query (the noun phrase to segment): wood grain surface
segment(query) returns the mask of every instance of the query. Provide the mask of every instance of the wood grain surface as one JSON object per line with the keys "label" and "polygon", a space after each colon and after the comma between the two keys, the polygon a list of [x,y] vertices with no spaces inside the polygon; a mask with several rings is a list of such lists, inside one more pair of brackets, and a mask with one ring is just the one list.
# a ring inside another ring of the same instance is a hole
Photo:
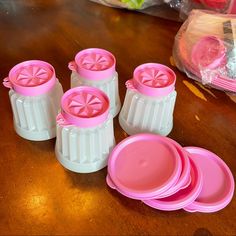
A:
{"label": "wood grain surface", "polygon": [[[182,210],[173,212],[163,212],[150,208],[139,201],[129,199],[108,188],[105,181],[106,168],[93,174],[77,174],[66,170],[56,160],[54,152],[55,139],[48,141],[39,142],[27,141],[17,135],[14,130],[12,118],[12,113],[7,88],[0,86],[0,154],[0,234],[23,235],[41,234],[81,235],[236,235],[236,198],[226,208],[216,213],[209,214],[197,213],[191,214]],[[165,64],[171,67],[170,60],[174,38],[181,24],[131,11],[111,8],[84,0],[0,0],[0,74],[2,79],[7,76],[9,71],[15,64],[28,59],[39,59],[47,61],[55,67],[57,76],[62,84],[65,91],[69,89],[70,83],[70,72],[67,67],[68,62],[72,60],[77,52],[82,49],[92,47],[100,47],[111,51],[117,59],[117,70],[119,74],[120,97],[123,102],[125,94],[125,81],[131,78],[134,68],[140,64],[148,62],[156,62]],[[176,69],[172,67],[177,75],[176,89],[178,94],[174,115],[174,128],[169,136],[184,146],[197,146],[209,149],[221,157],[231,169],[235,177],[236,169],[236,103],[223,92],[215,90],[205,90]],[[117,142],[121,141],[126,135],[115,118],[115,134]],[[194,90],[189,90],[189,84],[194,85]]]}

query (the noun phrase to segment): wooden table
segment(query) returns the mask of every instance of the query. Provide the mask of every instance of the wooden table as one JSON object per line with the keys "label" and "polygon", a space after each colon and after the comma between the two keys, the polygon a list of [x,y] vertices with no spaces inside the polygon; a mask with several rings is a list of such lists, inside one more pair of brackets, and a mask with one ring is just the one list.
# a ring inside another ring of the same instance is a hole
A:
{"label": "wooden table", "polygon": [[[42,142],[34,142],[25,140],[16,134],[13,127],[12,114],[7,90],[1,85],[0,102],[1,125],[0,148],[1,152],[0,165],[0,234],[42,234],[131,235],[232,235],[236,234],[236,198],[224,210],[211,214],[204,214],[200,213],[190,214],[182,210],[174,212],[163,212],[149,208],[140,201],[131,200],[108,188],[105,182],[106,169],[92,174],[78,174],[65,170],[56,160],[54,152],[55,139]],[[120,85],[120,96],[123,102],[125,94],[125,81],[131,78],[133,70],[137,65],[147,62],[158,62],[170,66],[170,59],[174,37],[181,24],[138,13],[105,7],[85,0],[16,0],[0,0],[0,71],[3,79],[15,64],[28,59],[39,59],[47,61],[55,67],[57,75],[63,85],[65,91],[70,87],[70,72],[67,67],[68,63],[80,49],[92,47],[100,47],[111,51],[116,56]],[[212,94],[200,87],[174,67],[177,77],[177,90],[178,94],[174,117],[174,128],[169,136],[185,146],[193,145],[206,148],[218,154],[230,167],[235,176],[236,170],[236,105],[225,93],[215,90],[211,90]],[[115,118],[115,133],[117,143],[126,137]],[[200,90],[205,99],[199,97],[189,90],[185,83],[190,83]]]}

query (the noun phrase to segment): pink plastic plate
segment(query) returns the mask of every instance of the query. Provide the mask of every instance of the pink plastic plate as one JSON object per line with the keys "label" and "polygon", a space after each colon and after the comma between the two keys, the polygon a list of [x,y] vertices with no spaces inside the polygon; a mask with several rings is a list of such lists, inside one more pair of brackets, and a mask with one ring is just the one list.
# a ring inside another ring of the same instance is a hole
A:
{"label": "pink plastic plate", "polygon": [[134,135],[127,138],[118,144],[113,150],[109,157],[108,166],[108,173],[117,190],[125,196],[135,199],[149,199],[156,198],[171,187],[179,178],[182,169],[181,160],[176,150],[170,142],[161,136],[152,134],[137,134],[139,135]]}
{"label": "pink plastic plate", "polygon": [[203,186],[202,190],[196,200],[188,206],[184,208],[186,211],[193,212],[213,212],[218,211],[222,209],[228,205],[231,200],[233,196],[234,190],[234,180],[231,172],[227,165],[215,154],[207,150],[201,148],[195,147],[185,147],[184,149],[188,151],[191,159],[202,172],[203,176]]}
{"label": "pink plastic plate", "polygon": [[201,191],[203,183],[203,177],[201,172],[199,168],[195,165],[193,161],[190,160],[191,164],[191,169],[190,173],[191,177],[191,181],[190,185],[186,188],[179,191],[173,195],[166,198],[160,199],[145,200],[144,203],[153,208],[161,210],[169,211],[182,209],[184,207],[192,203],[198,196]]}
{"label": "pink plastic plate", "polygon": [[180,190],[181,189],[183,189],[189,186],[191,182],[190,170],[191,168],[189,159],[187,153],[178,143],[171,139],[166,137],[169,141],[169,142],[173,144],[180,156],[182,165],[182,171],[179,180],[168,190],[159,196],[159,200],[160,198],[164,198],[174,194]]}

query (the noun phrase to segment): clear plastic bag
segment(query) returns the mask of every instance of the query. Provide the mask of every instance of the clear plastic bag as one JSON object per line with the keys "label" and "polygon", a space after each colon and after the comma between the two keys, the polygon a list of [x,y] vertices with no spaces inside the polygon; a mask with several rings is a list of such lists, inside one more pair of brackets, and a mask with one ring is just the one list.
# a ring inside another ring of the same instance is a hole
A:
{"label": "clear plastic bag", "polygon": [[213,10],[216,12],[220,13],[235,14],[236,14],[236,0],[181,0],[180,11],[180,16],[183,20],[184,19],[188,16],[190,11],[194,9],[198,9]]}
{"label": "clear plastic bag", "polygon": [[188,18],[182,26],[176,36],[173,51],[173,57],[176,65],[179,69],[187,74],[187,76],[215,88],[227,91],[236,92],[236,15],[232,15],[218,14],[213,12],[197,10],[193,10],[190,14]]}
{"label": "clear plastic bag", "polygon": [[110,7],[125,8],[130,10],[134,10],[147,14],[163,18],[178,21],[182,21],[179,17],[179,10],[181,6],[181,0],[90,0]]}
{"label": "clear plastic bag", "polygon": [[104,5],[106,5],[112,7],[117,7],[131,9],[137,9],[139,10],[144,9],[151,6],[155,5],[159,5],[163,3],[165,1],[161,0],[91,0],[94,2],[100,3]]}

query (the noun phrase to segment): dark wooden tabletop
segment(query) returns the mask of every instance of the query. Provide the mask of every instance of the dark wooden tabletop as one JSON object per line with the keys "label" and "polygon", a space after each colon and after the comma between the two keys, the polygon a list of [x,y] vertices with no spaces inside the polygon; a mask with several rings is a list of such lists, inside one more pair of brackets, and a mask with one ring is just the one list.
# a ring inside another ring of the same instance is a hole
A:
{"label": "dark wooden tabletop", "polygon": [[[27,141],[17,135],[13,129],[12,113],[7,90],[1,85],[0,90],[0,112],[1,116],[0,133],[0,234],[24,235],[30,234],[131,235],[236,235],[236,198],[226,208],[216,213],[209,214],[197,213],[191,214],[182,210],[173,212],[163,212],[150,208],[139,201],[129,199],[108,188],[105,181],[106,168],[93,174],[77,174],[66,170],[56,160],[54,152],[55,139],[48,141],[39,142]],[[70,72],[67,67],[68,62],[73,59],[76,53],[83,48],[98,47],[111,51],[117,59],[117,70],[119,75],[120,96],[123,102],[125,94],[125,81],[131,78],[134,68],[140,64],[147,62],[158,62],[171,66],[170,60],[174,38],[181,24],[179,23],[125,10],[113,9],[84,0],[0,0],[0,74],[3,79],[15,64],[28,59],[39,59],[47,61],[53,65],[65,91],[70,87]],[[231,169],[235,177],[236,171],[236,105],[233,101],[234,97],[229,97],[223,92],[215,90],[205,90],[176,69],[172,67],[177,75],[177,84],[176,88],[178,95],[174,115],[174,128],[169,136],[184,146],[197,146],[209,149],[221,157]],[[117,143],[126,137],[115,118],[115,134]],[[190,83],[193,87],[192,92],[189,88]]]}

